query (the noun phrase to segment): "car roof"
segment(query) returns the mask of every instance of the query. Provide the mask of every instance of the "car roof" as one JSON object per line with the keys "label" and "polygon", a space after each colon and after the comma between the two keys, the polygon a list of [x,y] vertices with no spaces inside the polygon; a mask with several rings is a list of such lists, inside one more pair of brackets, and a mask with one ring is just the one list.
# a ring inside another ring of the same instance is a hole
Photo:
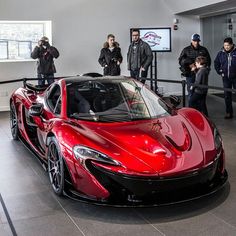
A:
{"label": "car roof", "polygon": [[66,84],[82,82],[83,81],[107,81],[105,80],[112,81],[129,80],[133,80],[132,78],[123,76],[109,76],[97,77],[81,76],[77,76],[73,77],[63,78],[64,81],[65,79]]}

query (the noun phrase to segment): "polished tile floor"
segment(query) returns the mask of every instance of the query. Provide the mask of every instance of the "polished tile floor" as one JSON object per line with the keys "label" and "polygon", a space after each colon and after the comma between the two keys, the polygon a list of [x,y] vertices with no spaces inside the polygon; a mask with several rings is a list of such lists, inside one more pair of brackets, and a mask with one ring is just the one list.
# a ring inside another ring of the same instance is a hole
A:
{"label": "polished tile floor", "polygon": [[[19,142],[12,140],[9,127],[9,112],[0,112],[0,199],[4,203],[0,204],[0,236],[14,235],[25,236],[79,236],[122,235],[149,236],[154,235],[159,236],[186,236],[204,235],[225,236],[231,236],[236,235],[236,219],[235,215],[236,209],[236,117],[232,120],[224,120],[224,104],[223,99],[215,96],[208,96],[208,103],[209,114],[218,127],[223,137],[226,153],[226,165],[229,175],[229,181],[224,189],[213,196],[192,202],[170,206],[152,208],[134,209],[126,209],[97,206],[81,203],[65,198],[59,198],[54,195],[49,184],[48,176],[39,163],[29,151]],[[2,206],[4,204],[9,215],[10,221],[8,219]],[[8,222],[12,222],[11,228]],[[236,104],[234,106],[236,112]]]}

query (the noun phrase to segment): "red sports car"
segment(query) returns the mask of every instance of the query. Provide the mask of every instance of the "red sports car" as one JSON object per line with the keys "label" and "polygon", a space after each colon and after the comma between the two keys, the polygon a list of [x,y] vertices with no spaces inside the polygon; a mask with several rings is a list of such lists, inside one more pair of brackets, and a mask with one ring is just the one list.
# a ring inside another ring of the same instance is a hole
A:
{"label": "red sports car", "polygon": [[73,198],[100,204],[127,206],[132,205],[157,205],[190,200],[213,193],[223,186],[227,179],[227,173],[225,169],[225,156],[221,137],[216,127],[209,120],[196,110],[188,108],[176,109],[177,101],[172,98],[172,106],[163,100],[146,86],[134,79],[122,77],[101,77],[94,78],[83,76],[60,79],[47,88],[24,83],[24,87],[17,89],[12,95],[10,101],[10,112],[11,128],[13,139],[20,139],[37,156],[48,173],[53,190],[58,195],[66,195]]}

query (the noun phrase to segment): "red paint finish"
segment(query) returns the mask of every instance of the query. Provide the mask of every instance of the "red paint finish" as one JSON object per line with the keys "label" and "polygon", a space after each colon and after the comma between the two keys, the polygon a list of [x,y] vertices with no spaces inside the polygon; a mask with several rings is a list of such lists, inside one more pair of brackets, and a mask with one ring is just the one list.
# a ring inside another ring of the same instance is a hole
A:
{"label": "red paint finish", "polygon": [[[201,170],[215,160],[217,153],[214,141],[213,128],[207,119],[196,110],[187,108],[182,108],[164,116],[154,118],[132,121],[97,122],[87,120],[71,118],[67,117],[68,106],[67,87],[66,79],[62,79],[54,83],[60,86],[61,98],[61,112],[57,115],[50,107],[47,100],[47,97],[54,84],[44,92],[33,91],[26,88],[20,88],[13,93],[11,99],[15,105],[17,112],[17,117],[20,135],[38,155],[43,160],[47,160],[47,141],[52,135],[57,139],[65,162],[68,169],[73,186],[76,191],[86,196],[95,198],[99,200],[108,198],[111,194],[88,168],[85,162],[77,160],[73,152],[74,146],[81,145],[97,151],[116,161],[120,165],[114,165],[92,160],[91,165],[119,175],[139,177],[146,177],[155,178],[184,176],[192,172]],[[29,125],[26,121],[27,113],[32,105],[37,103],[43,104],[43,111],[41,116],[32,116],[31,118],[37,128],[35,131],[35,138],[40,138],[44,143],[39,147],[32,139],[28,131]],[[222,147],[221,162],[221,172],[224,172],[224,152]],[[78,82],[80,78],[71,81]]]}

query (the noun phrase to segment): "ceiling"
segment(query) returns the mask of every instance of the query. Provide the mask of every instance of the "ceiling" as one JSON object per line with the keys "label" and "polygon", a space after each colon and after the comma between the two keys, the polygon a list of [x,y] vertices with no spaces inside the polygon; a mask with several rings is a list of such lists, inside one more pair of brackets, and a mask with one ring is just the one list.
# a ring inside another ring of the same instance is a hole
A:
{"label": "ceiling", "polygon": [[234,0],[230,0],[222,2],[198,8],[196,8],[192,10],[185,11],[177,13],[177,15],[196,15],[201,17],[205,17],[222,14],[231,13],[236,12],[236,1]]}

